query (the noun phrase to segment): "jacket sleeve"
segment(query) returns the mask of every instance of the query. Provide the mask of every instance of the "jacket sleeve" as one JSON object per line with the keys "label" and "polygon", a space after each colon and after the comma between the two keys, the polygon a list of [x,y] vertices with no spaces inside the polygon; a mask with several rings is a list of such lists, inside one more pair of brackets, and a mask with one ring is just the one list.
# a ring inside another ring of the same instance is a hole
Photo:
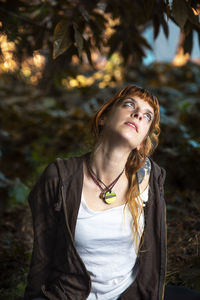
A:
{"label": "jacket sleeve", "polygon": [[31,261],[24,298],[26,300],[44,296],[41,290],[41,286],[46,283],[50,270],[54,247],[55,237],[56,239],[57,218],[57,214],[58,214],[55,210],[55,205],[58,200],[59,194],[59,182],[58,177],[56,173],[56,169],[55,164],[50,164],[47,168],[42,175],[31,192],[28,199],[32,214],[34,236],[32,256]]}

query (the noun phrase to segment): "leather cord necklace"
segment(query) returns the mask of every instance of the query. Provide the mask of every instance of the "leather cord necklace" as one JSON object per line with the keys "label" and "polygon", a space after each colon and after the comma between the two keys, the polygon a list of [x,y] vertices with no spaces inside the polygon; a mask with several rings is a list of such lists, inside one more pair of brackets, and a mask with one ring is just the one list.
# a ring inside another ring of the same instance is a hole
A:
{"label": "leather cord necklace", "polygon": [[[99,179],[90,166],[89,162],[87,160],[87,167],[90,175],[95,184],[100,188],[101,192],[99,197],[104,200],[105,203],[107,204],[111,204],[115,202],[116,200],[116,193],[112,191],[112,189],[119,179],[123,173],[124,172],[124,168],[122,171],[117,177],[114,181],[107,186],[103,181]],[[101,186],[103,185],[104,187]]]}

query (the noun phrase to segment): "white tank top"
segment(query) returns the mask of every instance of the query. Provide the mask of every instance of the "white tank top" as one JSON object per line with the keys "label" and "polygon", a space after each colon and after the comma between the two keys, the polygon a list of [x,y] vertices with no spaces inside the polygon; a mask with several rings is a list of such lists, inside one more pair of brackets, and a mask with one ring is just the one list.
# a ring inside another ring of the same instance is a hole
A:
{"label": "white tank top", "polygon": [[[123,205],[102,211],[92,211],[87,205],[82,194],[82,196],[75,232],[75,240],[76,248],[90,275],[92,283],[91,292],[87,300],[93,300],[97,299],[102,300],[115,300],[131,285],[134,280],[132,270],[135,264],[137,256],[135,250],[132,232],[132,216],[127,205]],[[148,201],[148,193],[149,187],[147,187],[144,192],[140,195],[144,203]],[[144,225],[144,217],[142,213],[139,222],[140,233],[142,234]]]}

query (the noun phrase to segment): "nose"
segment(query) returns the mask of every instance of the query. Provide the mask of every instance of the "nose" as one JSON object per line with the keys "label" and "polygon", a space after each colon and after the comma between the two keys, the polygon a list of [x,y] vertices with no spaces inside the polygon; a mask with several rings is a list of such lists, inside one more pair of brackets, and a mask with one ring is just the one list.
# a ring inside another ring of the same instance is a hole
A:
{"label": "nose", "polygon": [[135,118],[139,120],[142,120],[143,116],[141,112],[138,110],[134,110],[136,111],[132,112],[131,117]]}

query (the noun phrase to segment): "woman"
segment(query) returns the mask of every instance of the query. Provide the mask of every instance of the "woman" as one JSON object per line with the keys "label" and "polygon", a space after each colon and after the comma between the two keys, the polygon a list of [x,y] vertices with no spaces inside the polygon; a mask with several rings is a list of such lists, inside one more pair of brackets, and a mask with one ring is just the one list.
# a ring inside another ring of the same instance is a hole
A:
{"label": "woman", "polygon": [[165,208],[163,193],[163,184],[165,176],[165,171],[148,158],[158,144],[160,114],[157,98],[145,89],[132,85],[123,89],[103,105],[95,117],[93,127],[96,138],[96,143],[92,152],[80,157],[75,157],[65,160],[59,160],[49,165],[29,195],[29,201],[33,216],[34,242],[31,264],[25,295],[25,299],[80,299],[127,300],[131,299],[144,300],[162,300],[164,293],[164,282],[166,261]]}

